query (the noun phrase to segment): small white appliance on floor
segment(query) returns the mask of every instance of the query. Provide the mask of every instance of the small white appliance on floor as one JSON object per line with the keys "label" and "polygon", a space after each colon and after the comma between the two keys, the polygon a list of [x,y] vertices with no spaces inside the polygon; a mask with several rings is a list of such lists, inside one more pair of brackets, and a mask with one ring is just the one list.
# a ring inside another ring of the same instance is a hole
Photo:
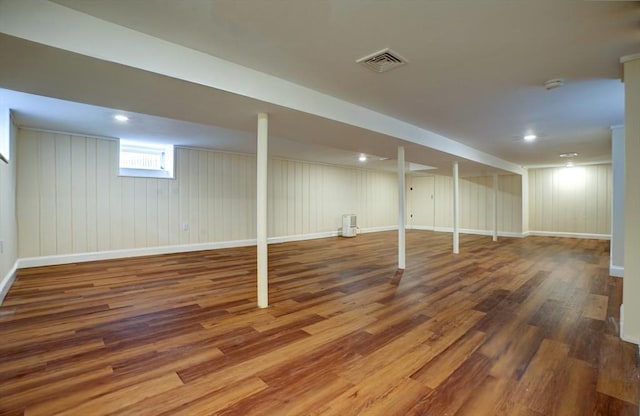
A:
{"label": "small white appliance on floor", "polygon": [[346,214],[342,216],[342,221],[341,236],[346,237],[355,237],[357,234],[357,218],[355,214]]}

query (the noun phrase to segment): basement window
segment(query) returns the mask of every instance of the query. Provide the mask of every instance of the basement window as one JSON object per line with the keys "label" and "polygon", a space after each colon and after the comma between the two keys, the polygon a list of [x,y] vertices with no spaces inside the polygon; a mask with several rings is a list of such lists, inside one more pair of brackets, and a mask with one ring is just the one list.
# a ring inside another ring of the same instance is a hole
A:
{"label": "basement window", "polygon": [[119,141],[119,176],[125,176],[155,178],[163,178],[174,179],[174,146],[170,145],[122,140]]}

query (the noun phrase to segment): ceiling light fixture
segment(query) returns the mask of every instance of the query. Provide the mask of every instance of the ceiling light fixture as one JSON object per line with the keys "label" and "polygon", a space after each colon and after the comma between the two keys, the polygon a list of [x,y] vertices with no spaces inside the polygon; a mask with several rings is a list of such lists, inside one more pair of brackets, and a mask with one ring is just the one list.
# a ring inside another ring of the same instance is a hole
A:
{"label": "ceiling light fixture", "polygon": [[551,79],[544,82],[544,86],[546,90],[550,90],[564,86],[565,80],[560,78],[555,78],[557,79]]}
{"label": "ceiling light fixture", "polygon": [[367,160],[367,156],[363,154],[361,154],[358,159],[361,162],[365,162]]}
{"label": "ceiling light fixture", "polygon": [[531,142],[538,138],[537,137],[535,134],[528,134],[523,137],[525,141]]}
{"label": "ceiling light fixture", "polygon": [[577,152],[569,152],[567,153],[563,153],[559,155],[559,157],[564,158],[571,158],[579,156]]}
{"label": "ceiling light fixture", "polygon": [[125,122],[129,120],[129,117],[125,115],[121,114],[118,114],[114,116],[114,118],[115,120],[121,122]]}

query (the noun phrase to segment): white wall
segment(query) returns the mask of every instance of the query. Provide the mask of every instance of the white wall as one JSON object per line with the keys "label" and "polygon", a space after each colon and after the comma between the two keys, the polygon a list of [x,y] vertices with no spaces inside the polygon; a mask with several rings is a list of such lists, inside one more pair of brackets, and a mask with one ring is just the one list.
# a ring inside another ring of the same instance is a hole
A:
{"label": "white wall", "polygon": [[[474,177],[460,178],[460,227],[463,231],[490,232],[493,228],[493,179],[490,175],[481,177]],[[520,234],[522,230],[522,207],[521,184],[520,175],[500,175],[498,179],[498,230],[502,235]],[[436,230],[449,230],[453,225],[453,178],[446,176],[435,176],[435,224]]]}
{"label": "white wall", "polygon": [[395,174],[297,161],[272,159],[269,168],[269,235],[278,237],[294,235],[333,232],[341,225],[341,218],[343,214],[355,213],[358,217],[358,226],[363,229],[383,227],[397,227],[397,178]]}
{"label": "white wall", "polygon": [[[91,138],[20,129],[18,143],[18,219],[20,234],[19,254],[22,258],[152,247],[250,240],[255,238],[256,196],[255,156],[180,148],[176,149],[176,180],[117,177],[117,142],[106,139]],[[359,169],[273,159],[269,167],[269,236],[284,236],[336,232],[341,223],[341,214],[356,213],[360,228],[394,227],[397,216],[397,194],[396,175]]]}
{"label": "white wall", "polygon": [[579,166],[568,168],[545,168],[529,170],[529,192],[530,228],[532,233],[573,236],[608,238],[610,234],[611,212],[611,166],[607,165]]}
{"label": "white wall", "polygon": [[624,211],[624,191],[625,183],[624,178],[625,170],[624,166],[625,150],[625,138],[624,127],[620,127],[612,128],[612,204],[611,227],[610,266],[610,275],[622,277],[624,270],[624,240],[625,236]]}
{"label": "white wall", "polygon": [[[242,242],[248,244],[255,238],[255,156],[178,148],[176,155],[176,180],[117,177],[117,142],[110,140],[20,129],[17,142],[17,199],[20,258],[164,247],[189,246],[223,242]],[[271,159],[269,166],[269,236],[276,241],[297,236],[320,236],[334,234],[341,223],[341,214],[357,213],[360,228],[372,230],[395,228],[397,219],[397,179],[395,174],[297,161]],[[608,235],[610,218],[610,165],[575,168],[571,172],[580,172],[571,185],[565,183],[564,169],[532,169],[529,174],[530,220],[532,231],[589,235]],[[460,179],[461,228],[463,232],[488,232],[492,231],[493,193],[492,177],[471,177]],[[520,235],[522,231],[522,178],[518,175],[500,175],[499,179],[498,228],[501,235]],[[452,226],[452,177],[435,175],[434,180],[435,230],[449,231]]]}
{"label": "white wall", "polygon": [[640,158],[640,55],[633,55],[625,60],[624,66],[625,106],[625,147],[624,224],[625,228],[624,247],[624,266],[623,309],[621,306],[621,336],[624,340],[640,344],[640,217],[640,166],[638,162]]}
{"label": "white wall", "polygon": [[0,303],[4,297],[15,275],[16,262],[18,257],[18,240],[16,214],[16,129],[11,119],[9,109],[5,108],[1,110],[0,134],[7,134],[9,138],[10,150],[9,165],[0,160],[0,241],[2,241],[2,251],[0,254]]}

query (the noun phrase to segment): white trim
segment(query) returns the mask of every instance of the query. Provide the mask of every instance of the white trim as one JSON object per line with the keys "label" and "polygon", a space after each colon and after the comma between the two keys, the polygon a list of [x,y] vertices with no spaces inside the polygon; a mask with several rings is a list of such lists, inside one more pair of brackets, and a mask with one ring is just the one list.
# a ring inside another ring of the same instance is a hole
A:
{"label": "white trim", "polygon": [[[13,270],[26,268],[105,260],[156,255],[198,251],[251,246],[256,246],[256,239],[239,240],[181,245],[116,250],[97,252],[79,253],[23,258],[17,260]],[[335,237],[339,235],[338,231],[329,231],[316,233],[274,237],[268,238],[268,244]],[[397,230],[397,226],[382,226],[380,227],[371,227],[357,230],[360,233],[368,233]],[[2,281],[3,286],[9,276]]]}
{"label": "white trim", "polygon": [[[156,255],[229,248],[251,246],[256,246],[256,239],[238,240],[194,244],[154,247],[116,250],[97,252],[79,253],[23,258],[18,259],[12,270],[2,281],[0,285],[0,296],[4,294],[5,286],[14,276],[16,269],[84,262]],[[531,231],[526,233],[504,232],[499,232],[498,236],[520,238],[532,235],[553,236],[579,238],[609,239],[609,235],[542,232]],[[269,244],[335,237],[339,236],[338,230],[315,233],[286,236],[268,237]],[[357,232],[361,234],[397,230],[397,225],[361,228]],[[451,233],[453,231],[451,227],[412,226],[407,226],[408,229]],[[460,229],[460,233],[467,234],[492,236],[492,231],[488,230],[466,229]],[[612,266],[616,270],[624,269]],[[618,275],[611,273],[612,277]]]}
{"label": "white trim", "polygon": [[536,236],[561,237],[573,238],[588,239],[594,239],[611,240],[611,234],[602,234],[580,233],[563,232],[541,231],[529,231],[529,235]]}
{"label": "white trim", "polygon": [[[528,169],[538,169],[559,168],[563,168],[567,167],[566,163],[554,163],[552,164],[528,165],[525,167]],[[612,164],[612,159],[605,159],[600,161],[580,162],[574,163],[573,167],[584,166],[608,165]]]}
{"label": "white trim", "polygon": [[[328,238],[340,236],[340,230],[331,231],[307,234],[302,234],[286,236],[268,237],[268,243],[273,244],[288,242],[299,241],[323,238]],[[361,229],[359,227],[356,233],[361,234],[388,231],[393,231],[398,229],[398,227],[394,225],[390,226],[370,227]]]}
{"label": "white trim", "polygon": [[99,252],[80,253],[24,258],[18,259],[17,264],[18,268],[36,267],[93,261],[155,255],[207,250],[248,246],[256,245],[256,239],[247,239],[222,242],[207,243],[141,248],[116,250]]}
{"label": "white trim", "polygon": [[[462,228],[458,231],[462,234],[484,235],[489,236],[493,236],[493,231],[489,230],[467,229]],[[526,236],[522,233],[498,231],[498,236],[505,237],[522,238]],[[450,227],[435,227],[433,231],[440,232],[447,232],[451,233],[454,230]]]}
{"label": "white trim", "polygon": [[435,231],[435,227],[433,226],[429,226],[413,225],[409,225],[408,224],[407,229],[415,230],[434,231]]}
{"label": "white trim", "polygon": [[389,231],[393,231],[398,229],[397,225],[392,225],[394,226],[389,226],[371,227],[360,229],[358,229],[358,233],[363,233],[361,234],[378,232]]}
{"label": "white trim", "polygon": [[620,305],[620,338],[624,341],[628,342],[633,343],[640,346],[640,338],[630,337],[625,336],[624,333],[624,304]]}
{"label": "white trim", "polygon": [[610,276],[619,277],[624,277],[624,267],[622,266],[616,266],[612,264],[610,264],[609,270],[609,274]]}
{"label": "white trim", "polygon": [[18,268],[18,261],[16,261],[13,266],[9,271],[6,276],[3,277],[2,281],[0,281],[0,306],[2,303],[6,295],[10,289],[14,281],[16,276],[16,272]]}
{"label": "white trim", "polygon": [[640,59],[640,53],[635,53],[637,54],[632,54],[624,56],[620,58],[620,63],[622,64],[638,59]]}
{"label": "white trim", "polygon": [[268,237],[268,244],[274,244],[287,242],[307,240],[314,239],[334,237],[340,236],[338,231],[330,231],[326,232],[323,232],[307,234],[302,234],[287,236]]}

